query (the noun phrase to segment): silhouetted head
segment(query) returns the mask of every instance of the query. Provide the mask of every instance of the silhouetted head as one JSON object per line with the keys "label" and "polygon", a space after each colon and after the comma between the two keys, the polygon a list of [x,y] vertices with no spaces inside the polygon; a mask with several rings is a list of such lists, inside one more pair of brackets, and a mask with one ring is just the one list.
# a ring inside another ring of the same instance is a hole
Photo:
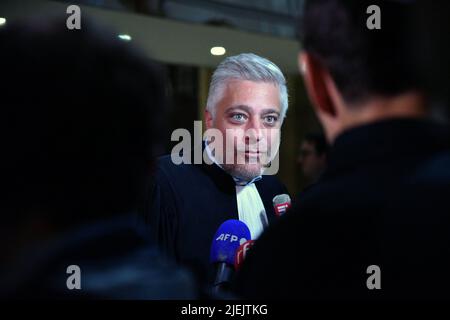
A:
{"label": "silhouetted head", "polygon": [[154,149],[157,145],[162,113],[164,108],[164,94],[161,70],[148,58],[117,38],[111,31],[95,26],[84,18],[82,30],[67,30],[64,20],[41,20],[24,24],[9,24],[0,29],[0,64],[2,161],[1,172],[3,186],[6,190],[6,201],[2,201],[2,224],[5,229],[10,225],[31,221],[62,229],[86,222],[132,211],[141,203],[153,159]]}
{"label": "silhouetted head", "polygon": [[306,86],[317,115],[324,127],[328,139],[332,141],[335,137],[348,128],[391,117],[423,117],[426,112],[423,94],[423,86],[410,44],[414,41],[414,32],[412,18],[413,4],[408,1],[383,0],[381,1],[315,0],[306,3],[299,27],[299,39],[302,49],[299,55],[299,67],[304,76]]}

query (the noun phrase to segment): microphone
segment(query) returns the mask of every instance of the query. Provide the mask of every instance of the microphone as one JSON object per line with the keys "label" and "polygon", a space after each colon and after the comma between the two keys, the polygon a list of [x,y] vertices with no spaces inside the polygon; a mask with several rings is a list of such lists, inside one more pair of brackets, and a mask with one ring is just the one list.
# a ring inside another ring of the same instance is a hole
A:
{"label": "microphone", "polygon": [[238,220],[230,219],[221,224],[221,225],[215,233],[211,248],[210,257],[210,262],[216,266],[216,276],[213,285],[213,293],[218,293],[226,288],[231,280],[231,277],[234,271],[234,264],[236,252],[240,245],[244,243],[251,238],[250,231],[246,224]]}
{"label": "microphone", "polygon": [[285,213],[291,206],[291,200],[289,196],[290,195],[284,194],[280,194],[282,195],[278,195],[273,198],[273,204],[276,215],[277,216],[279,217]]}
{"label": "microphone", "polygon": [[239,270],[247,254],[247,251],[254,245],[255,241],[253,240],[249,240],[239,246],[236,253],[234,267],[235,265],[235,270]]}

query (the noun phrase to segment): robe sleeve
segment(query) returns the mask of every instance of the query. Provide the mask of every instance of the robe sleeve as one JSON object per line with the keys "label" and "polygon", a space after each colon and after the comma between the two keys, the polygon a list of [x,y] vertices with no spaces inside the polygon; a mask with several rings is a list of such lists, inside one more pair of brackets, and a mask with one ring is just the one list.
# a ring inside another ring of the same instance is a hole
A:
{"label": "robe sleeve", "polygon": [[144,209],[144,222],[146,226],[146,230],[150,233],[150,237],[159,247],[163,253],[178,261],[177,242],[178,218],[178,214],[176,194],[170,182],[170,180],[162,168],[158,168],[153,178],[149,191],[149,196]]}

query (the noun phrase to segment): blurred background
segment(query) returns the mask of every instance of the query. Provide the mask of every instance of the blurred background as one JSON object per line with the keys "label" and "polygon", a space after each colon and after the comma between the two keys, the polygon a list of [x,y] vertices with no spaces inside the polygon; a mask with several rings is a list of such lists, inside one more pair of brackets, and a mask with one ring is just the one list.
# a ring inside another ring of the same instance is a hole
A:
{"label": "blurred background", "polygon": [[69,1],[28,0],[1,0],[0,5],[0,27],[14,21],[32,17],[37,20],[52,16],[70,16],[66,12],[67,7],[73,3],[81,7],[81,25],[83,29],[83,16],[89,17],[99,23],[112,27],[117,35],[117,41],[132,42],[143,50],[149,56],[163,64],[167,75],[166,83],[169,102],[168,130],[164,134],[165,145],[158,153],[167,154],[176,143],[169,140],[173,129],[184,128],[193,133],[194,120],[203,120],[203,111],[206,101],[211,74],[215,68],[225,57],[245,52],[251,52],[269,59],[278,65],[286,76],[289,93],[289,109],[282,131],[282,141],[280,151],[280,170],[278,176],[285,183],[291,195],[295,195],[310,182],[302,173],[297,162],[302,139],[308,132],[320,132],[321,129],[308,100],[297,66],[297,55],[299,47],[296,37],[296,16],[301,14],[303,0],[263,0],[253,1],[231,0],[76,0]]}

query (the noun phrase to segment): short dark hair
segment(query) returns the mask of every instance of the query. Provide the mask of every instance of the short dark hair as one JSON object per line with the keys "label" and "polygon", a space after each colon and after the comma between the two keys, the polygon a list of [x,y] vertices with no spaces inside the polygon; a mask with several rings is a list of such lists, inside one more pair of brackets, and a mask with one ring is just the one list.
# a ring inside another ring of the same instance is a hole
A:
{"label": "short dark hair", "polygon": [[320,133],[309,133],[305,135],[304,141],[305,141],[314,145],[315,151],[317,155],[321,155],[325,154],[326,155],[328,153],[329,147],[328,143],[324,134]]}
{"label": "short dark hair", "polygon": [[143,195],[153,158],[153,149],[158,141],[161,114],[164,108],[165,95],[160,67],[145,56],[117,38],[115,34],[84,19],[82,29],[71,31],[66,28],[64,20],[53,20],[49,22],[43,18],[38,22],[5,25],[0,30],[1,103],[2,167],[2,183],[8,191],[6,201],[1,204],[10,217],[18,218],[15,214],[19,212],[38,212],[40,218],[60,226],[85,222],[135,210]]}
{"label": "short dark hair", "polygon": [[450,116],[450,96],[448,88],[450,84],[450,44],[448,40],[445,40],[450,31],[450,20],[447,18],[450,11],[450,2],[441,0],[434,1],[424,0],[417,0],[416,14],[417,24],[416,30],[417,38],[415,52],[425,80],[427,92],[438,101],[446,105],[447,111],[447,116]]}
{"label": "short dark hair", "polygon": [[[410,43],[414,34],[413,28],[411,28],[412,4],[405,1],[330,0],[312,0],[305,3],[303,14],[299,21],[298,37],[303,49],[317,59],[326,67],[346,101],[350,104],[363,102],[375,95],[386,96],[394,96],[408,91],[422,88],[410,48]],[[381,29],[369,30],[366,25],[366,21],[369,16],[366,12],[369,5],[379,5],[381,13]]]}

